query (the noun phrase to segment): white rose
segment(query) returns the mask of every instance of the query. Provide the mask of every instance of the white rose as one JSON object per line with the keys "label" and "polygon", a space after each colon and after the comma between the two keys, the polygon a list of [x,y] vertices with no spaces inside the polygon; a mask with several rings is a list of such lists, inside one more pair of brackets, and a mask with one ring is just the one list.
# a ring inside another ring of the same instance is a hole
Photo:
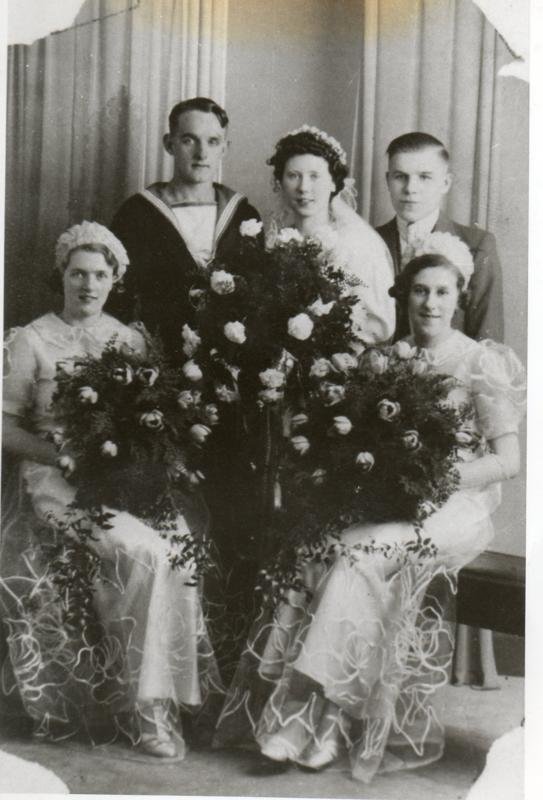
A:
{"label": "white rose", "polygon": [[420,375],[424,374],[428,371],[429,367],[428,368],[428,363],[421,358],[416,358],[411,361],[410,369],[413,375]]}
{"label": "white rose", "polygon": [[288,331],[289,335],[301,341],[307,340],[311,335],[314,325],[310,317],[306,314],[302,312],[294,317],[291,317],[288,321]]}
{"label": "white rose", "polygon": [[320,392],[323,402],[327,406],[331,406],[341,402],[344,400],[346,391],[344,386],[327,382],[319,387]]}
{"label": "white rose", "polygon": [[286,244],[292,241],[303,242],[304,238],[300,232],[295,228],[290,227],[286,227],[279,231],[276,237],[276,242],[282,244]]}
{"label": "white rose", "polygon": [[[202,340],[198,333],[190,328],[189,324],[184,324],[182,330],[182,337],[184,341],[185,345],[183,348],[184,351],[190,358],[196,350],[200,345]],[[189,353],[186,351],[188,350],[192,351]]]}
{"label": "white rose", "polygon": [[392,352],[399,358],[404,360],[408,360],[414,357],[416,353],[416,349],[410,345],[407,341],[400,340],[395,343],[392,348]]}
{"label": "white rose", "polygon": [[69,477],[75,470],[76,466],[76,462],[71,456],[67,455],[61,455],[57,460],[57,465],[62,472],[65,477]]}
{"label": "white rose", "polygon": [[330,372],[332,368],[332,363],[327,359],[323,358],[319,358],[314,360],[310,368],[310,372],[309,373],[310,377],[314,377],[321,378],[326,377]]}
{"label": "white rose", "polygon": [[325,482],[327,474],[326,470],[322,468],[317,468],[319,469],[314,470],[311,476],[312,480],[315,485],[321,485]]}
{"label": "white rose", "polygon": [[190,434],[194,441],[198,444],[204,444],[206,440],[211,433],[211,429],[205,425],[201,424],[196,424],[190,427]]}
{"label": "white rose", "polygon": [[389,422],[400,414],[401,408],[400,403],[396,401],[391,401],[387,399],[381,399],[377,405],[379,417],[383,420]]}
{"label": "white rose", "polygon": [[136,369],[136,376],[140,382],[149,387],[152,387],[158,378],[159,376],[159,370],[155,368],[142,368],[144,367]]}
{"label": "white rose", "polygon": [[284,373],[279,370],[273,368],[269,368],[259,373],[259,377],[261,382],[266,388],[277,389],[281,387],[285,382],[285,378]]}
{"label": "white rose", "polygon": [[215,392],[217,399],[225,403],[231,403],[239,400],[239,393],[237,389],[233,389],[228,387],[224,384],[220,384],[215,387]]}
{"label": "white rose", "polygon": [[98,400],[98,394],[91,386],[85,386],[80,388],[78,395],[79,401],[84,404],[96,404]]}
{"label": "white rose", "polygon": [[262,231],[263,225],[262,221],[261,222],[254,218],[248,220],[244,220],[241,224],[239,229],[241,236],[248,237],[255,237]]}
{"label": "white rose", "polygon": [[154,410],[142,413],[139,418],[139,424],[152,430],[162,430],[164,427],[164,417],[162,412],[158,410]]}
{"label": "white rose", "polygon": [[463,447],[470,447],[476,440],[473,435],[473,434],[468,431],[464,430],[460,430],[455,433],[455,441]]}
{"label": "white rose", "polygon": [[214,404],[206,404],[203,411],[203,415],[206,422],[210,425],[214,425],[218,424],[219,420],[219,412],[217,406]]}
{"label": "white rose", "polygon": [[276,388],[267,388],[259,391],[258,396],[263,402],[270,403],[276,402],[282,399],[284,395],[284,393]]}
{"label": "white rose", "polygon": [[414,430],[409,430],[403,433],[401,438],[403,446],[408,450],[418,450],[421,445],[419,436],[418,431]]}
{"label": "white rose", "polygon": [[283,348],[280,356],[274,363],[274,368],[281,371],[287,375],[289,375],[293,368],[295,363],[295,358],[290,352]]}
{"label": "white rose", "polygon": [[191,288],[188,293],[190,298],[193,302],[193,303],[197,304],[201,297],[205,294],[205,290],[198,288]]}
{"label": "white rose", "polygon": [[112,379],[116,382],[122,385],[128,385],[132,382],[133,378],[133,372],[131,366],[127,364],[120,367],[117,367],[112,370],[111,375]]}
{"label": "white rose", "polygon": [[352,355],[348,353],[336,353],[331,356],[331,361],[336,370],[343,372],[346,372],[357,367],[358,363],[356,358]]}
{"label": "white rose", "polygon": [[389,359],[386,355],[377,349],[373,348],[367,350],[364,354],[362,363],[365,365],[369,365],[370,371],[379,375],[384,373],[388,368]]}
{"label": "white rose", "polygon": [[370,471],[373,467],[375,463],[375,458],[371,453],[366,451],[358,453],[355,460],[357,465],[361,467],[363,471]]}
{"label": "white rose", "polygon": [[301,455],[304,455],[310,448],[310,443],[306,436],[298,435],[297,436],[291,437],[290,441],[292,446],[295,451]]}
{"label": "white rose", "polygon": [[239,321],[225,323],[223,330],[225,337],[230,341],[237,344],[243,344],[246,340],[245,326]]}
{"label": "white rose", "polygon": [[49,436],[53,444],[59,449],[64,442],[64,432],[62,428],[56,428],[50,432]]}
{"label": "white rose", "polygon": [[301,412],[294,415],[291,420],[291,426],[293,430],[299,427],[301,427],[308,423],[309,419],[307,414]]}
{"label": "white rose", "polygon": [[182,371],[186,378],[192,381],[197,381],[202,380],[203,374],[200,368],[193,360],[189,360],[182,366]]}
{"label": "white rose", "polygon": [[320,297],[306,308],[307,310],[315,316],[320,317],[329,314],[332,308],[336,304],[333,300],[326,304],[323,303]]}
{"label": "white rose", "polygon": [[334,427],[335,431],[341,435],[345,435],[349,434],[353,426],[351,422],[348,417],[344,416],[337,416],[333,418]]}
{"label": "white rose", "polygon": [[235,289],[235,281],[233,275],[224,270],[213,271],[211,275],[210,280],[211,289],[218,294],[223,295],[232,293]]}
{"label": "white rose", "polygon": [[193,395],[190,390],[183,390],[178,394],[177,399],[177,404],[184,410],[191,408],[195,403]]}
{"label": "white rose", "polygon": [[106,440],[101,447],[101,452],[103,456],[113,458],[117,456],[118,452],[118,448],[117,444],[110,440]]}

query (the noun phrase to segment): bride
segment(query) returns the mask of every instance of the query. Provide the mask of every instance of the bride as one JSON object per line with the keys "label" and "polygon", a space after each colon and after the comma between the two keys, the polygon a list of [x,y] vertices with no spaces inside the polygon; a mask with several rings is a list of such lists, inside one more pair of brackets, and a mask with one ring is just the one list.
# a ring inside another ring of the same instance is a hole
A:
{"label": "bride", "polygon": [[[92,221],[70,227],[59,238],[56,248],[56,274],[65,299],[61,313],[48,313],[8,335],[6,345],[7,367],[4,372],[3,446],[20,461],[21,501],[3,531],[0,552],[0,609],[8,630],[11,691],[19,691],[26,713],[34,720],[35,734],[54,739],[85,732],[95,741],[101,726],[126,734],[141,753],[160,758],[180,758],[185,746],[177,725],[180,707],[195,712],[220,684],[202,610],[198,587],[190,584],[190,570],[173,570],[168,561],[168,542],[143,521],[126,512],[115,511],[109,530],[93,529],[92,548],[100,559],[100,574],[93,586],[93,602],[101,635],[90,637],[88,626],[81,631],[64,620],[54,577],[42,551],[51,517],[62,522],[76,494],[60,467],[69,465],[69,451],[60,458],[52,440],[56,424],[51,405],[57,364],[87,355],[99,356],[108,342],[143,354],[146,345],[143,336],[102,311],[111,289],[121,279],[129,260],[122,244],[108,229]],[[186,520],[179,515],[176,525],[179,533],[189,532]],[[2,687],[6,689],[7,664],[2,667]]]}
{"label": "bride", "polygon": [[430,369],[452,377],[448,401],[453,405],[471,403],[475,412],[470,439],[481,444],[459,450],[459,489],[423,523],[422,534],[438,548],[435,556],[422,559],[408,553],[416,536],[414,526],[406,522],[355,525],[340,536],[344,545],[372,545],[367,552],[339,553],[331,565],[307,558],[299,564],[306,591],[293,591],[274,609],[264,609],[256,622],[226,700],[216,732],[216,745],[235,745],[252,738],[264,756],[275,762],[292,763],[320,770],[344,754],[349,756],[353,777],[368,783],[376,773],[427,764],[442,756],[444,736],[432,702],[437,687],[447,682],[451,648],[439,605],[428,601],[426,594],[431,581],[438,576],[452,582],[458,570],[488,546],[493,534],[491,515],[500,502],[500,481],[514,476],[519,468],[518,425],[524,411],[525,381],[523,368],[511,349],[490,341],[476,342],[450,327],[474,268],[468,248],[454,236],[435,233],[425,243],[426,252],[413,259],[396,280],[394,294],[409,317],[413,334],[402,346],[419,348]]}
{"label": "bride", "polygon": [[268,162],[273,168],[276,190],[280,196],[282,209],[273,222],[267,241],[273,242],[281,228],[294,226],[302,235],[318,238],[329,252],[335,265],[361,282],[353,289],[361,301],[353,308],[353,322],[364,343],[373,344],[387,341],[393,335],[395,323],[395,304],[387,293],[394,279],[390,255],[380,236],[350,206],[348,200],[354,205],[353,193],[349,184],[346,154],[339,142],[326,133],[314,127],[305,125],[281,138],[276,144],[274,153]]}

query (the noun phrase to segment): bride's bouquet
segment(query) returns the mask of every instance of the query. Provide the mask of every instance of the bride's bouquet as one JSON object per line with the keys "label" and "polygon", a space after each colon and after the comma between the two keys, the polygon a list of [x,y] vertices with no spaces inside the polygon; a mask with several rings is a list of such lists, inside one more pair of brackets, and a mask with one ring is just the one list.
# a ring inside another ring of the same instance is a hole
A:
{"label": "bride's bouquet", "polygon": [[263,243],[260,237],[261,223],[251,219],[241,225],[241,248],[228,262],[213,262],[210,266],[206,284],[192,289],[191,299],[196,308],[197,330],[183,329],[184,350],[205,366],[206,372],[216,375],[216,397],[219,402],[231,402],[239,399],[247,407],[257,404],[275,404],[286,396],[291,399],[305,390],[311,365],[316,357],[330,357],[333,353],[346,351],[358,340],[352,329],[351,310],[357,299],[352,292],[353,280],[333,264],[327,247],[319,239],[303,237],[296,229],[283,229]]}
{"label": "bride's bouquet", "polygon": [[[272,564],[263,574],[264,584],[278,591],[301,586],[299,568],[301,556],[326,562],[339,551],[348,552],[339,539],[340,533],[353,524],[401,521],[413,523],[416,533],[409,548],[419,556],[432,554],[433,544],[421,535],[422,522],[446,501],[459,484],[455,463],[459,448],[476,447],[481,444],[469,425],[473,414],[471,406],[453,407],[446,400],[455,379],[431,371],[419,351],[402,341],[391,347],[367,349],[356,364],[339,354],[331,359],[320,359],[313,364],[314,383],[306,404],[293,414],[281,461],[282,510],[276,515],[270,550],[275,553]],[[369,540],[364,547],[374,549]]]}
{"label": "bride's bouquet", "polygon": [[197,488],[204,479],[202,468],[205,445],[219,419],[217,404],[206,401],[204,376],[199,367],[189,358],[180,370],[168,365],[158,347],[152,345],[147,355],[141,355],[124,345],[119,348],[112,340],[99,356],[86,356],[58,364],[53,408],[59,427],[51,435],[59,450],[59,465],[66,477],[77,489],[74,506],[91,512],[96,519],[97,510],[106,509],[102,527],[107,527],[108,509],[128,512],[140,518],[170,540],[173,549],[170,558],[173,566],[203,566],[207,558],[206,547],[195,545],[193,539],[176,533],[176,521],[180,515],[189,515],[199,504]]}

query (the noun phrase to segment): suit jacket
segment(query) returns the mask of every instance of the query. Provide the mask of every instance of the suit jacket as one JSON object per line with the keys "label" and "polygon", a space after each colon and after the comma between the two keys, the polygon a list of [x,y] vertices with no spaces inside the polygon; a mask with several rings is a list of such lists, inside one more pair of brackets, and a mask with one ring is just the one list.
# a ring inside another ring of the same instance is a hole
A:
{"label": "suit jacket", "polygon": [[[501,267],[497,252],[495,237],[487,231],[476,226],[466,226],[453,221],[441,212],[433,231],[452,233],[463,240],[471,251],[474,261],[474,272],[470,281],[468,306],[465,311],[457,310],[452,325],[474,339],[490,338],[502,342],[504,333],[502,275]],[[399,234],[395,217],[385,224],[376,228],[388,247],[392,256],[395,275],[401,270],[401,254]],[[409,325],[406,309],[397,309],[397,323],[394,339],[398,339],[409,334]]]}
{"label": "suit jacket", "polygon": [[[128,253],[130,264],[124,279],[124,290],[120,293],[112,293],[106,307],[109,312],[125,322],[141,320],[151,333],[159,334],[167,354],[174,358],[182,356],[181,328],[185,322],[194,327],[194,307],[189,298],[189,290],[202,282],[202,271],[191,254],[179,230],[175,216],[170,207],[147,189],[128,198],[120,207],[112,220],[111,229],[124,245]],[[239,228],[242,221],[260,217],[256,209],[250,205],[246,197],[220,184],[214,184],[218,207],[215,234],[214,258],[220,259],[236,249],[240,238]]]}

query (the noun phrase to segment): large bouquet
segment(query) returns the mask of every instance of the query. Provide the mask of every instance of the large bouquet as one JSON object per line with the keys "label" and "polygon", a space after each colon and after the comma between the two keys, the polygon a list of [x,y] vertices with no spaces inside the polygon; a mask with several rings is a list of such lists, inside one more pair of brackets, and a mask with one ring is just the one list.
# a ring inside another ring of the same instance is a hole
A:
{"label": "large bouquet", "polygon": [[59,427],[52,435],[60,450],[59,463],[67,478],[77,489],[74,506],[94,512],[107,507],[129,512],[143,519],[160,532],[174,531],[168,536],[173,547],[171,559],[174,566],[206,560],[206,553],[196,547],[191,537],[182,537],[175,533],[178,515],[194,515],[199,503],[198,493],[194,491],[204,478],[201,468],[205,444],[219,418],[216,404],[204,400],[202,371],[189,359],[181,370],[168,365],[158,347],[151,345],[148,355],[141,355],[124,345],[119,348],[112,340],[99,356],[88,356],[58,365],[53,406]]}
{"label": "large bouquet", "polygon": [[251,220],[241,225],[242,246],[228,263],[213,262],[209,269],[208,282],[192,290],[192,299],[196,307],[197,331],[184,326],[184,349],[216,377],[218,401],[225,402],[240,399],[245,406],[252,406],[256,402],[273,404],[287,395],[298,394],[306,385],[310,365],[316,356],[329,357],[334,353],[346,351],[358,341],[352,330],[351,311],[357,299],[352,292],[353,281],[331,261],[329,250],[319,239],[303,237],[296,229],[283,229],[264,247],[259,236],[261,223]]}
{"label": "large bouquet", "polygon": [[273,562],[263,575],[282,588],[298,584],[300,554],[323,560],[330,558],[340,545],[339,534],[353,524],[404,520],[414,524],[417,533],[411,547],[424,555],[433,552],[431,542],[421,537],[421,523],[445,502],[458,485],[458,475],[454,467],[459,448],[477,447],[480,442],[469,426],[473,411],[470,406],[453,407],[446,402],[454,379],[431,371],[419,351],[402,341],[389,348],[365,350],[356,366],[349,360],[320,359],[313,364],[314,385],[305,405],[295,412],[290,421],[291,431],[282,456],[280,475],[283,494],[283,511],[276,515],[270,550],[275,553]]}

